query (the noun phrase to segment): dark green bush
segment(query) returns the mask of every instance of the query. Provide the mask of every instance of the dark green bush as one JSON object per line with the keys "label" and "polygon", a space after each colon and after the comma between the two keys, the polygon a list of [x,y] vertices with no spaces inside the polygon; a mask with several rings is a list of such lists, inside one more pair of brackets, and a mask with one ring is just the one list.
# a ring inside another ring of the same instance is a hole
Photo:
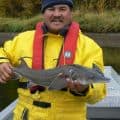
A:
{"label": "dark green bush", "polygon": [[40,0],[0,0],[0,16],[5,17],[5,16],[14,17],[29,17],[35,15],[39,12],[40,12]]}
{"label": "dark green bush", "polygon": [[[3,17],[7,16],[12,17],[30,17],[35,15],[39,13],[40,12],[41,0],[0,0],[0,16]],[[95,11],[100,14],[104,12],[104,10],[108,10],[111,9],[109,10],[118,9],[119,11],[120,7],[120,0],[73,0],[74,4],[74,9],[77,10],[77,9],[83,11]]]}

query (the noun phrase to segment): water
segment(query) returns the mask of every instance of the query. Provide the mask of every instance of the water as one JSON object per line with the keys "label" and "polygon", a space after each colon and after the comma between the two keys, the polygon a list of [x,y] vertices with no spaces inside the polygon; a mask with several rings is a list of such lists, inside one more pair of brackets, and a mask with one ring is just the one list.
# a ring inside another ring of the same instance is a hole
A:
{"label": "water", "polygon": [[11,81],[6,84],[0,84],[0,112],[2,110],[7,106],[15,99],[16,99],[18,95],[17,94],[18,81]]}

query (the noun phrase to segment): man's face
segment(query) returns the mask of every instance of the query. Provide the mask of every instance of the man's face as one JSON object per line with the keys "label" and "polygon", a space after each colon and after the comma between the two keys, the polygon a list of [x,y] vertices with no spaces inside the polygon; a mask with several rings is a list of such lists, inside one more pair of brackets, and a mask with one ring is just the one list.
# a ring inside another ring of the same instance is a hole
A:
{"label": "man's face", "polygon": [[58,33],[65,25],[69,24],[72,20],[72,13],[70,7],[67,5],[54,5],[54,6],[46,8],[43,14],[45,24],[46,24],[50,32],[54,33]]}

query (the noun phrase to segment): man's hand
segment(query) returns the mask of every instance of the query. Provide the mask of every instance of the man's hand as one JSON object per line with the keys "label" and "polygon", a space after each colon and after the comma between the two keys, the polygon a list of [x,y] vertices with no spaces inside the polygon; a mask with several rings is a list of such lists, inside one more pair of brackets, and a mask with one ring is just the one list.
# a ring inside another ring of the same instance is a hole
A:
{"label": "man's hand", "polygon": [[67,80],[67,87],[72,91],[76,92],[77,93],[81,93],[88,89],[89,85],[81,85],[79,81],[75,80],[74,81],[69,78],[65,79]]}
{"label": "man's hand", "polygon": [[11,64],[7,62],[8,63],[1,63],[0,66],[0,83],[6,83],[9,79],[10,81],[10,79],[13,74],[11,67],[12,69],[12,65]]}

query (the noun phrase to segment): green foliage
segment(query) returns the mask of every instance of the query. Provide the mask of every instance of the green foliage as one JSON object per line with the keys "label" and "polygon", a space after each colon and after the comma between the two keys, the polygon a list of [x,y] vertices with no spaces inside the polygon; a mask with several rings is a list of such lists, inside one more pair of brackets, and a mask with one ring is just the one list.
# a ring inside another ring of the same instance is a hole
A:
{"label": "green foliage", "polygon": [[120,0],[73,0],[75,5],[75,9],[78,9],[84,11],[96,11],[96,12],[101,14],[102,13],[106,10],[110,9],[111,10],[116,9],[120,9]]}
{"label": "green foliage", "polygon": [[81,27],[82,31],[87,32],[98,32],[102,33],[109,32],[120,32],[120,12],[118,11],[107,11],[101,14],[99,14],[91,12],[86,13],[82,12],[79,12],[77,15],[75,12],[74,19],[75,21],[79,22]]}
{"label": "green foliage", "polygon": [[0,18],[0,24],[1,22],[0,27],[0,31],[3,32],[19,32],[27,30],[34,29],[37,22],[40,21],[41,21],[42,18],[38,15],[39,16],[36,16],[32,18],[23,19],[17,18],[12,19],[14,18]]}
{"label": "green foliage", "polygon": [[[3,17],[7,16],[8,17],[30,17],[35,15],[39,13],[40,11],[41,4],[41,0],[0,0],[0,16]],[[106,10],[120,9],[120,0],[73,0],[74,4],[74,9],[76,10],[85,11],[83,12],[88,11],[94,11],[100,14],[101,14]]]}
{"label": "green foliage", "polygon": [[[94,12],[84,13],[78,11],[80,10],[73,12],[73,19],[78,22],[80,23],[81,30],[84,32],[97,32],[101,33],[110,32],[120,32],[120,12],[118,11],[107,11],[102,14],[92,13]],[[3,32],[19,32],[32,29],[36,26],[35,25],[37,22],[42,20],[42,16],[39,15],[35,16],[31,18],[23,18],[25,19],[17,18],[0,18],[0,31]]]}
{"label": "green foliage", "polygon": [[36,14],[40,11],[40,0],[0,0],[0,16],[2,17],[6,16],[13,17],[28,17],[32,16]]}

